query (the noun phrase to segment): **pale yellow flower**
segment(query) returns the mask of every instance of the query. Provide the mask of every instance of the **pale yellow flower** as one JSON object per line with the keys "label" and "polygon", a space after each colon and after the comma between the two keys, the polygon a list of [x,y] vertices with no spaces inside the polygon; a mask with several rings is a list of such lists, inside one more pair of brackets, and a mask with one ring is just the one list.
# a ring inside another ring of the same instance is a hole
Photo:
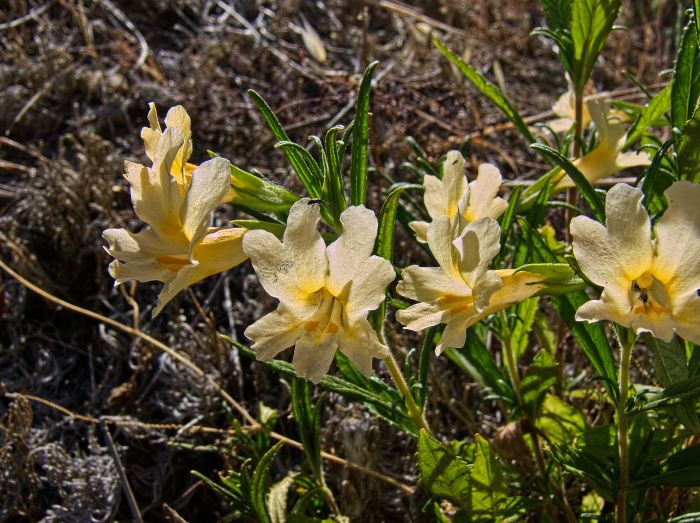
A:
{"label": "pale yellow flower", "polygon": [[[590,100],[588,104],[592,119],[595,123],[599,141],[598,145],[587,154],[580,158],[576,159],[573,163],[592,185],[601,179],[615,174],[621,170],[632,167],[650,165],[651,159],[647,152],[622,152],[626,141],[626,125],[614,116],[611,122],[608,118],[609,106],[608,101],[600,100]],[[576,186],[568,176],[564,176],[554,188],[558,190]]]}
{"label": "pale yellow flower", "polygon": [[251,230],[246,234],[243,244],[244,252],[249,256],[260,281],[267,293],[280,300],[277,309],[263,317],[246,329],[245,335],[255,342],[253,347],[259,360],[269,360],[288,347],[295,346],[292,362],[299,374],[316,383],[328,372],[337,348],[342,352],[367,376],[372,372],[372,358],[383,358],[389,355],[387,347],[381,343],[367,318],[368,312],[377,308],[384,299],[386,287],[396,276],[389,260],[372,255],[378,226],[374,212],[361,206],[348,207],[339,217],[344,231],[330,246],[326,246],[317,228],[320,215],[319,206],[307,198],[296,202],[291,209],[282,241],[267,231]]}
{"label": "pale yellow flower", "polygon": [[[570,80],[567,75],[568,90],[560,96],[556,103],[552,106],[552,110],[558,118],[546,122],[546,125],[556,133],[562,133],[567,131],[572,128],[576,121],[575,100],[574,90]],[[587,129],[591,120],[591,116],[586,101],[591,97],[584,97],[584,102],[582,106],[582,129]]]}
{"label": "pale yellow flower", "polygon": [[642,191],[624,184],[618,184],[611,188],[606,197],[606,226],[586,217],[576,217],[571,221],[574,255],[582,272],[595,284],[604,287],[600,299],[587,302],[578,309],[576,316],[577,320],[590,322],[609,320],[639,332],[646,331],[666,341],[670,341],[674,332],[696,344],[700,342],[700,185],[687,182],[676,182],[664,193],[669,202],[667,210],[652,230],[648,214],[641,204],[643,196]]}
{"label": "pale yellow flower", "polygon": [[[452,220],[459,215],[468,223],[484,217],[497,218],[507,209],[509,203],[497,196],[502,180],[501,174],[498,169],[490,164],[483,164],[479,166],[477,179],[469,183],[464,173],[464,159],[459,151],[449,151],[443,167],[443,179],[428,174],[424,179],[424,202],[429,215],[434,220],[439,217],[447,217]],[[419,242],[423,243],[427,242],[428,221],[413,221],[408,224],[414,231]]]}
{"label": "pale yellow flower", "polygon": [[441,340],[436,347],[436,355],[449,347],[462,347],[466,340],[466,329],[489,315],[534,295],[542,289],[542,276],[514,269],[488,270],[489,265],[500,249],[500,228],[495,220],[489,217],[481,218],[466,225],[459,236],[454,240],[456,221],[445,217],[438,217],[430,225],[428,232],[428,244],[440,267],[428,267],[410,266],[403,271],[402,279],[397,288],[397,293],[420,302],[396,313],[397,320],[411,330],[419,331],[441,323],[446,324]]}
{"label": "pale yellow flower", "polygon": [[148,153],[153,161],[152,168],[127,161],[125,177],[131,185],[131,197],[136,214],[150,226],[135,234],[123,229],[108,229],[102,234],[109,244],[106,251],[115,258],[108,268],[117,285],[129,280],[165,282],[158,298],[154,316],[182,289],[210,275],[224,271],[246,260],[242,247],[242,237],[246,230],[241,228],[208,228],[211,213],[229,189],[230,181],[229,161],[217,157],[204,163],[193,171],[190,181],[180,184],[172,174],[176,162],[184,162],[186,148],[181,132],[173,125],[148,144]]}

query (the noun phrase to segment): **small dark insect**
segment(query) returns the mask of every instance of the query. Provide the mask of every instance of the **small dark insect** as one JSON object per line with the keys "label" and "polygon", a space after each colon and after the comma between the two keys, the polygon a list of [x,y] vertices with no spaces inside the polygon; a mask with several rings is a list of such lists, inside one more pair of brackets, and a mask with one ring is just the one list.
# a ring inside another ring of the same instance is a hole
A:
{"label": "small dark insect", "polygon": [[321,199],[309,199],[309,201],[307,201],[307,205],[317,204],[324,205],[325,205],[325,202]]}
{"label": "small dark insect", "polygon": [[636,292],[640,291],[641,289],[637,283],[635,279],[632,284],[632,290]]}
{"label": "small dark insect", "polygon": [[649,298],[647,294],[645,293],[640,293],[639,298],[640,301],[645,304],[647,303]]}

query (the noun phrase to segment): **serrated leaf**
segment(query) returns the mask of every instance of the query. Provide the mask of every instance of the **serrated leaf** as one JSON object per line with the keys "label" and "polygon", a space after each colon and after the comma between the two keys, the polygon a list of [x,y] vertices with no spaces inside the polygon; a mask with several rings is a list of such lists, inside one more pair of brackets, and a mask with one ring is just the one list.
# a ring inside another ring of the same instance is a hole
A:
{"label": "serrated leaf", "polygon": [[573,45],[573,81],[577,92],[583,92],[584,87],[590,76],[593,68],[617,17],[621,6],[620,0],[573,0],[571,19],[571,33]]}
{"label": "serrated leaf", "polygon": [[459,506],[464,506],[470,503],[471,492],[469,464],[434,438],[425,430],[421,428],[418,438],[418,465],[421,475],[421,482],[433,495],[446,499]]}
{"label": "serrated leaf", "polygon": [[662,117],[669,111],[671,104],[671,87],[667,86],[656,95],[649,101],[642,111],[632,127],[627,134],[627,138],[625,148],[629,147]]}
{"label": "serrated leaf", "polygon": [[569,444],[585,430],[586,426],[585,420],[583,416],[577,409],[570,405],[560,398],[552,394],[547,393],[544,398],[540,414],[535,420],[535,424],[547,438],[552,443],[556,445],[564,445]]}
{"label": "serrated leaf", "polygon": [[475,447],[473,468],[471,469],[472,491],[470,512],[474,521],[498,521],[505,515],[506,508],[514,499],[507,490],[507,484],[503,467],[487,440],[479,434],[475,434]]}
{"label": "serrated leaf", "polygon": [[531,419],[536,419],[539,414],[542,402],[547,392],[557,383],[558,375],[557,363],[552,356],[546,350],[541,350],[535,357],[521,381],[520,389],[525,406],[531,414]]}
{"label": "serrated leaf", "polygon": [[366,201],[366,185],[368,162],[369,118],[369,107],[372,75],[379,62],[375,61],[368,65],[363,76],[357,98],[354,121],[353,136],[351,150],[350,183],[351,201],[352,205],[364,205]]}
{"label": "serrated leaf", "polygon": [[255,468],[250,485],[251,502],[259,521],[263,523],[270,523],[270,517],[267,511],[267,507],[265,499],[269,482],[270,469],[273,461],[277,453],[283,446],[283,442],[278,442],[264,454]]}
{"label": "serrated leaf", "polygon": [[272,486],[268,493],[266,504],[267,510],[270,517],[271,523],[286,523],[287,505],[288,492],[294,482],[295,473],[291,473]]}
{"label": "serrated leaf", "polygon": [[685,27],[676,59],[671,86],[671,123],[674,128],[682,129],[695,111],[700,93],[700,52],[697,35],[692,19]]}
{"label": "serrated leaf", "polygon": [[528,126],[524,122],[518,112],[505,95],[498,87],[491,83],[475,69],[468,64],[464,62],[456,55],[452,52],[438,39],[433,39],[433,42],[439,50],[473,85],[497,107],[505,114],[530,144],[536,141]]}

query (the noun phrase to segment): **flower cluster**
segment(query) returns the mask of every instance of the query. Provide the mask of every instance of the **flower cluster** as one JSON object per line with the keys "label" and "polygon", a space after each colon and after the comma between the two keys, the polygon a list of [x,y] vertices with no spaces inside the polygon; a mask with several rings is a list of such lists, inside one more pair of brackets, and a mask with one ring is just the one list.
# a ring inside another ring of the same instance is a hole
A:
{"label": "flower cluster", "polygon": [[[164,282],[154,313],[158,314],[178,291],[212,274],[225,271],[249,258],[264,290],[279,301],[277,308],[248,327],[245,332],[259,360],[269,360],[293,345],[293,364],[299,374],[316,383],[328,372],[338,349],[365,375],[371,374],[373,358],[386,358],[390,352],[367,318],[384,302],[388,286],[397,274],[389,261],[373,254],[379,225],[373,212],[363,206],[351,206],[339,215],[341,233],[328,246],[318,229],[323,202],[284,193],[291,206],[281,238],[267,230],[209,226],[214,208],[235,196],[229,161],[216,157],[197,166],[188,162],[192,153],[190,118],[182,107],[173,107],[165,117],[166,129],[162,130],[152,103],[142,138],[151,166],[126,161],[126,175],[135,212],[147,226],[137,234],[123,229],[106,229],[107,252],[115,258],[109,269],[117,284],[130,280]],[[608,320],[670,340],[674,333],[700,344],[700,289],[699,185],[680,181],[667,189],[668,209],[653,229],[641,203],[642,191],[620,183],[608,192],[606,226],[584,216],[572,220],[573,253],[582,272],[603,290],[600,299],[590,301],[578,309],[577,319],[584,321]],[[443,323],[445,327],[435,353],[464,346],[468,328],[485,317],[548,290],[549,280],[541,273],[520,269],[489,269],[501,248],[501,230],[497,221],[509,205],[498,193],[503,179],[495,165],[481,164],[475,181],[467,181],[464,159],[458,151],[449,151],[443,166],[443,177],[426,176],[424,203],[431,220],[410,222],[418,242],[426,243],[438,266],[430,267],[410,266],[403,269],[396,293],[418,302],[396,313],[397,320],[410,330],[418,331]],[[587,104],[600,141],[597,147],[574,163],[593,182],[624,167],[649,163],[646,154],[620,153],[626,139],[623,126],[608,120],[608,103],[591,99]],[[563,178],[557,188],[570,186],[569,178]]]}

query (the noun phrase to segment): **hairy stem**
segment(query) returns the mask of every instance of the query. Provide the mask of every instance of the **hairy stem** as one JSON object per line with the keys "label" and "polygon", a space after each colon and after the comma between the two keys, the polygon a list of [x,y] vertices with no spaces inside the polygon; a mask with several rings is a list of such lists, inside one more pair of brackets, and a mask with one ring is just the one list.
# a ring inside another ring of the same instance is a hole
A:
{"label": "hairy stem", "polygon": [[616,523],[627,523],[627,499],[629,487],[629,459],[628,436],[628,420],[625,410],[628,397],[629,385],[629,372],[631,352],[634,341],[634,336],[630,340],[621,329],[616,328],[621,349],[619,376],[619,396],[616,407],[618,422],[618,444],[620,467],[620,474],[616,504]]}
{"label": "hairy stem", "polygon": [[389,371],[395,384],[406,404],[410,416],[417,427],[425,429],[428,433],[432,433],[422,410],[417,404],[410,391],[407,383],[399,367],[397,362],[392,353],[383,360]]}

